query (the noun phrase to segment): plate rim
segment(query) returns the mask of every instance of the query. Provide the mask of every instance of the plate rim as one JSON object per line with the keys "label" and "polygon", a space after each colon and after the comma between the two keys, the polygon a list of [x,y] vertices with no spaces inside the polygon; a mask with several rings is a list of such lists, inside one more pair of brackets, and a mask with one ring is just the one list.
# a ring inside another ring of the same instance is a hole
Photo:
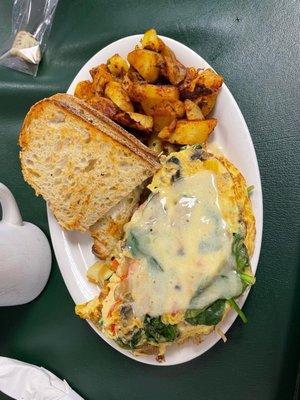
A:
{"label": "plate rim", "polygon": [[[263,227],[263,197],[260,172],[255,149],[250,132],[247,125],[244,117],[234,97],[225,83],[222,86],[222,91],[226,92],[226,96],[230,97],[232,104],[240,120],[247,135],[248,146],[251,150],[251,159],[254,163],[254,167],[259,185],[259,187],[255,186],[258,196],[257,201],[258,211],[261,215],[259,221],[256,217],[256,225],[255,252],[256,254],[255,267],[251,264],[254,274],[256,274],[261,250]],[[63,257],[62,248],[68,256],[67,246],[61,244],[68,242],[64,231],[58,224],[47,204],[47,210],[48,224],[53,248],[58,265],[65,284],[71,297],[76,304],[74,297],[77,297],[72,293],[73,289],[61,266],[69,264],[70,260],[67,262],[65,257]],[[121,348],[108,338],[89,321],[86,321],[97,334],[102,339],[114,349],[120,353],[132,359],[141,363],[157,366],[168,366],[177,365],[188,362],[199,357],[217,344],[221,337],[214,331],[207,336],[211,337],[211,334],[215,336],[212,343],[204,350],[200,354],[192,355],[180,361],[168,362],[158,363],[153,356],[135,356],[129,351]],[[87,69],[88,64],[92,64],[94,60],[98,59],[100,53],[107,51],[113,45],[117,45],[129,40],[136,40],[137,44],[143,35],[141,33],[124,37],[112,42],[96,52],[93,56],[89,58],[79,70],[72,81],[67,91],[68,94],[73,94],[79,77],[82,73],[82,71]],[[182,46],[184,50],[189,52],[200,59],[204,64],[213,69],[198,53],[184,44],[174,39],[161,35],[158,36],[171,45],[173,44]],[[228,328],[224,330],[224,334],[231,328],[238,315],[230,310],[225,319]],[[250,289],[248,289],[238,300],[238,304],[242,307],[247,299]]]}

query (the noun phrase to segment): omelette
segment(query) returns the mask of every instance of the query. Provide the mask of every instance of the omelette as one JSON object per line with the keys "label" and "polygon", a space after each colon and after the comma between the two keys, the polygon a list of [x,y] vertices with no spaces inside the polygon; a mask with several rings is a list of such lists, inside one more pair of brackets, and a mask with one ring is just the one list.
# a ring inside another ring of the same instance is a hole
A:
{"label": "omelette", "polygon": [[237,168],[222,155],[214,155],[200,146],[189,146],[166,157],[161,169],[155,174],[149,188],[150,196],[135,212],[125,227],[125,236],[118,251],[109,264],[104,266],[106,277],[100,296],[85,304],[76,306],[76,313],[83,318],[90,319],[109,338],[114,340],[119,346],[130,350],[136,354],[155,354],[158,360],[163,360],[165,351],[169,345],[183,342],[190,339],[200,341],[216,327],[224,318],[231,306],[245,319],[244,315],[234,300],[242,294],[247,287],[255,282],[251,271],[250,260],[254,248],[255,230],[255,221],[245,180]]}

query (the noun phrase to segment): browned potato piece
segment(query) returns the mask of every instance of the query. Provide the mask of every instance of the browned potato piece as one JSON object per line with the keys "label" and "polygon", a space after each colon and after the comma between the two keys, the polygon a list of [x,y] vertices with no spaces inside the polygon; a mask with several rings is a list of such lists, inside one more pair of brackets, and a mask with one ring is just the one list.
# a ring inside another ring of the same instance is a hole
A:
{"label": "browned potato piece", "polygon": [[200,108],[202,112],[205,117],[209,114],[210,114],[213,109],[215,105],[218,94],[218,92],[216,91],[208,95],[201,96],[195,100],[195,101]]}
{"label": "browned potato piece", "polygon": [[201,110],[198,106],[198,105],[193,102],[193,101],[186,99],[184,102],[186,114],[188,120],[203,120],[205,119],[203,114]]}
{"label": "browned potato piece", "polygon": [[144,129],[145,130],[152,130],[153,126],[153,118],[150,116],[149,116],[134,112],[128,112],[128,114],[132,120],[133,120],[141,125]]}
{"label": "browned potato piece", "polygon": [[124,126],[147,133],[151,133],[153,124],[153,120],[152,117],[137,113],[131,112],[125,113],[127,112],[118,112],[113,118],[114,121]]}
{"label": "browned potato piece", "polygon": [[186,67],[177,60],[175,55],[173,51],[169,48],[166,45],[162,51],[162,54],[165,62],[164,65],[163,72],[164,74],[169,80],[173,85],[177,85],[184,80],[187,71]]}
{"label": "browned potato piece", "polygon": [[167,127],[176,121],[176,114],[170,104],[167,104],[163,102],[158,104],[153,108],[153,128],[154,132],[160,132],[163,128],[167,126]]}
{"label": "browned potato piece", "polygon": [[94,92],[91,81],[86,80],[78,83],[75,90],[74,96],[84,100],[87,100],[94,96]]}
{"label": "browned potato piece", "polygon": [[116,76],[117,77],[123,76],[128,72],[129,68],[129,66],[126,60],[122,58],[119,54],[116,54],[114,55],[108,59],[107,64],[107,66],[112,75]]}
{"label": "browned potato piece", "polygon": [[113,117],[119,110],[117,106],[109,99],[104,97],[98,96],[100,95],[95,94],[94,96],[88,99],[88,103],[94,107],[96,109],[104,114],[110,118],[114,118]]}
{"label": "browned potato piece", "polygon": [[158,106],[161,107],[165,106],[166,107],[171,107],[175,113],[177,118],[181,118],[185,115],[185,110],[184,103],[179,100],[170,101],[166,101],[159,99],[160,100],[154,99],[148,99],[146,100],[141,102],[142,107],[144,111],[147,115],[152,115],[152,117],[154,113],[154,109]]}
{"label": "browned potato piece", "polygon": [[217,74],[213,70],[209,69],[207,69],[200,73],[199,72],[197,83],[198,85],[202,85],[213,90],[217,90],[221,87],[224,80],[222,76]]}
{"label": "browned potato piece", "polygon": [[131,102],[129,97],[126,92],[122,87],[121,83],[112,81],[108,82],[105,88],[105,96],[107,97],[115,103],[122,111],[129,112],[134,112],[134,108]]}
{"label": "browned potato piece", "polygon": [[179,100],[175,101],[170,102],[171,107],[172,107],[176,114],[177,118],[183,118],[185,113],[185,108],[184,103]]}
{"label": "browned potato piece", "polygon": [[112,80],[113,80],[113,77],[105,64],[102,64],[97,67],[93,68],[90,70],[90,74],[92,78],[92,86],[94,91],[101,95],[105,92],[104,91],[106,84]]}
{"label": "browned potato piece", "polygon": [[191,83],[193,82],[192,89],[193,90],[197,82],[197,77],[198,73],[196,68],[192,67],[188,67],[186,70],[186,75],[184,81],[179,85],[179,89],[180,91],[186,88],[187,87],[191,87]]}
{"label": "browned potato piece", "polygon": [[154,82],[158,79],[160,72],[159,64],[162,62],[162,58],[159,54],[154,52],[150,50],[140,49],[136,49],[128,54],[127,58],[130,65],[134,67],[143,78],[150,83]]}
{"label": "browned potato piece", "polygon": [[188,86],[184,87],[180,87],[180,96],[182,100],[188,99],[193,100],[194,100],[200,96],[205,95],[212,94],[212,89],[208,88],[201,84],[199,85],[197,82],[197,78],[191,82]]}
{"label": "browned potato piece", "polygon": [[183,82],[182,81],[178,87],[180,92],[180,96],[182,100],[187,99],[193,100],[202,95],[210,94],[213,91],[209,88],[206,88],[203,84],[199,84],[198,80],[199,76],[198,72],[195,68],[191,67],[190,66],[187,70],[186,76]]}
{"label": "browned potato piece", "polygon": [[171,143],[186,145],[201,144],[205,142],[210,134],[216,126],[217,120],[215,119],[207,119],[209,120],[197,121],[191,121],[183,120],[177,121],[176,128],[172,133],[168,128],[164,128],[158,135],[158,137],[167,141]]}
{"label": "browned potato piece", "polygon": [[165,127],[159,132],[158,137],[159,138],[163,140],[168,140],[171,136],[172,133],[168,127]]}
{"label": "browned potato piece", "polygon": [[160,102],[156,100],[147,99],[143,101],[142,100],[141,105],[146,115],[153,115],[153,111],[155,106],[160,103]]}
{"label": "browned potato piece", "polygon": [[130,66],[127,74],[126,75],[129,79],[129,80],[133,82],[137,82],[144,81],[143,77],[132,67]]}
{"label": "browned potato piece", "polygon": [[162,51],[165,45],[164,44],[161,39],[158,38],[156,30],[152,28],[145,32],[141,41],[142,47],[143,48],[158,52]]}
{"label": "browned potato piece", "polygon": [[127,92],[132,101],[138,102],[151,101],[153,105],[154,103],[158,103],[165,100],[168,101],[175,101],[179,100],[179,93],[178,88],[170,85],[155,85],[135,82],[131,82],[131,83],[127,88]]}

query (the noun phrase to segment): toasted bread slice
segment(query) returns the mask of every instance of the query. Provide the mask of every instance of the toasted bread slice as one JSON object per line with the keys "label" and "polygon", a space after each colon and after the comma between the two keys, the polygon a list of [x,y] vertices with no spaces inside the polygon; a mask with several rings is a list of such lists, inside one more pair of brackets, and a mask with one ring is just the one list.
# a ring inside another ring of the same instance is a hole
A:
{"label": "toasted bread slice", "polygon": [[123,227],[130,219],[138,204],[142,188],[138,187],[111,209],[90,228],[90,232],[93,239],[93,245],[92,249],[95,255],[96,255],[101,259],[107,259],[114,249],[118,242],[118,241],[122,239],[124,232]]}
{"label": "toasted bread slice", "polygon": [[34,104],[25,118],[21,131],[19,142],[21,149],[20,155],[22,170],[24,178],[35,190],[37,195],[42,195],[48,204],[61,226],[67,229],[86,231],[108,211],[119,202],[159,168],[159,164],[154,153],[133,136],[101,114],[87,105],[83,101],[66,94],[58,94]]}

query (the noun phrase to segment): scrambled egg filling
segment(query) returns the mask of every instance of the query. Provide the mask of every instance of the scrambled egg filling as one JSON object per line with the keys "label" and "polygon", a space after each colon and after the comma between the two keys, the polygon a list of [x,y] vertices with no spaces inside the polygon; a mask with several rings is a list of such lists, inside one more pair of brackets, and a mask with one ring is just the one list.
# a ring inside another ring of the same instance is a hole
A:
{"label": "scrambled egg filling", "polygon": [[248,254],[252,254],[255,229],[255,223],[244,179],[237,169],[223,157],[211,155],[198,146],[193,146],[172,154],[167,158],[161,170],[156,173],[149,187],[152,193],[148,199],[134,214],[130,222],[126,225],[124,246],[119,255],[113,262],[115,271],[107,280],[100,296],[85,305],[77,306],[76,313],[83,318],[88,318],[98,325],[105,334],[121,346],[139,353],[154,353],[162,357],[167,345],[174,342],[182,342],[190,338],[199,339],[204,335],[210,333],[216,324],[222,320],[228,308],[226,300],[238,297],[246,287],[244,276],[251,281],[251,272]]}

